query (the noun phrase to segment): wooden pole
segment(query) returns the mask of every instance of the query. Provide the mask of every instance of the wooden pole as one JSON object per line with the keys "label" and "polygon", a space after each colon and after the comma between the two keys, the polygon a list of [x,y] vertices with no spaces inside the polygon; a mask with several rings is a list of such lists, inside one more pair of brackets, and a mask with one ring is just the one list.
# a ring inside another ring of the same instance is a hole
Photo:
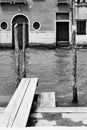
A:
{"label": "wooden pole", "polygon": [[23,62],[22,71],[24,79],[26,76],[26,61],[25,58],[26,60],[25,53],[25,48],[26,44],[25,33],[26,25],[27,24],[23,23],[23,51],[22,49],[23,55]]}
{"label": "wooden pole", "polygon": [[72,43],[73,57],[73,89],[72,87],[73,91],[73,98],[72,102],[74,103],[78,103],[77,90],[77,53],[76,40],[76,31],[75,26],[74,13],[74,4],[75,0],[72,0],[72,24],[73,26],[71,27],[75,27],[71,29],[73,29],[72,36]]}
{"label": "wooden pole", "polygon": [[18,87],[20,80],[20,70],[19,57],[19,51],[18,38],[18,26],[17,23],[14,27],[14,38],[15,48],[15,52],[16,66],[16,75],[17,77],[16,76],[17,85]]}
{"label": "wooden pole", "polygon": [[72,36],[73,34],[73,98],[72,102],[74,103],[78,103],[77,90],[77,54],[76,41],[76,33],[75,35],[76,32],[74,30]]}

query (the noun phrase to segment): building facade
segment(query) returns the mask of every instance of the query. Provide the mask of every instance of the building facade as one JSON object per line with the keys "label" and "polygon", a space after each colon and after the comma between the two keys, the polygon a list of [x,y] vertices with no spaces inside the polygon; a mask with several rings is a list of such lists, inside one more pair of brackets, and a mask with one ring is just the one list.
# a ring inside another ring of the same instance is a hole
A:
{"label": "building facade", "polygon": [[[72,44],[72,11],[71,4],[72,0],[0,0],[0,44],[5,45],[14,46],[14,27],[17,22],[18,26],[18,40],[21,46],[22,42],[22,29],[23,21],[26,25],[26,32],[25,30],[26,37],[26,41],[27,45],[42,45],[42,44],[46,45],[50,45],[50,44],[55,46],[59,45],[63,45],[63,46]],[[83,6],[80,7],[76,6],[74,12],[76,11],[75,20],[77,20],[77,23],[79,27],[79,23],[77,19],[81,18],[85,20],[86,16],[86,6],[83,7]],[[77,43],[85,38],[86,38],[86,36],[78,35],[77,38]],[[85,15],[84,13],[85,11]]]}
{"label": "building facade", "polygon": [[82,45],[87,45],[87,0],[76,0],[74,6],[74,14],[76,29],[76,43]]}

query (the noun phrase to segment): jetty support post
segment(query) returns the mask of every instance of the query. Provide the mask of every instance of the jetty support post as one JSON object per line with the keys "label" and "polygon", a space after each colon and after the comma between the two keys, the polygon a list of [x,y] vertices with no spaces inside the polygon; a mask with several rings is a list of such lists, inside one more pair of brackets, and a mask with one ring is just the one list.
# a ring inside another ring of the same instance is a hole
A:
{"label": "jetty support post", "polygon": [[74,29],[72,36],[73,40],[72,38],[73,44],[72,48],[73,52],[73,98],[72,102],[74,103],[78,103],[77,89],[77,53],[76,40],[76,31]]}
{"label": "jetty support post", "polygon": [[19,51],[18,38],[18,24],[15,24],[14,29],[14,41],[15,49],[15,53],[16,67],[16,75],[17,77],[16,76],[17,86],[18,86],[20,82],[20,66],[19,55]]}
{"label": "jetty support post", "polygon": [[23,48],[22,52],[23,56],[22,54],[23,59],[23,63],[22,70],[23,78],[26,78],[26,59],[25,52],[26,42],[26,38],[25,33],[26,25],[23,21]]}

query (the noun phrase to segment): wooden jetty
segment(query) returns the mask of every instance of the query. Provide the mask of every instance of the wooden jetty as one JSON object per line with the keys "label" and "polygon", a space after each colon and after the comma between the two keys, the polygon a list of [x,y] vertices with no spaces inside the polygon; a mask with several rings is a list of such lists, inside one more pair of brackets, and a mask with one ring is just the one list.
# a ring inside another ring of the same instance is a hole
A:
{"label": "wooden jetty", "polygon": [[[55,92],[43,92],[39,93],[39,95],[38,99],[34,101],[34,99],[37,94],[35,94],[35,91],[38,84],[38,78],[23,78],[11,99],[7,107],[5,108],[0,108],[0,127],[29,127],[31,122],[33,122],[33,118],[35,123],[35,119],[37,123],[33,126],[40,126],[44,124],[44,126],[54,125],[54,121],[55,122],[59,121],[59,124],[55,124],[56,126],[60,126],[60,123],[62,126],[62,124],[67,122],[67,125],[70,121],[70,119],[66,119],[66,122],[63,116],[65,115],[65,116],[71,113],[73,118],[73,114],[77,116],[77,114],[83,114],[85,117],[85,113],[87,116],[87,107],[56,107],[56,103]],[[36,102],[37,107],[36,107],[34,111],[32,113],[33,103]],[[47,117],[49,120],[48,122],[47,120]],[[51,121],[50,120],[54,120],[53,122]],[[87,117],[86,118],[87,120]],[[71,123],[70,124],[71,126]]]}
{"label": "wooden jetty", "polygon": [[41,92],[39,96],[38,95],[38,100],[36,102],[37,107],[36,108],[33,112],[30,113],[29,119],[27,125],[27,127],[31,126],[35,127],[34,126],[38,127],[36,126],[42,126],[40,127],[47,126],[82,126],[86,125],[87,127],[87,107],[62,107],[56,106],[56,103],[55,92]]}
{"label": "wooden jetty", "polygon": [[27,122],[31,108],[35,92],[38,81],[38,78],[23,78],[15,92],[7,107],[4,112],[2,116],[2,118],[0,122],[0,127],[26,127]]}

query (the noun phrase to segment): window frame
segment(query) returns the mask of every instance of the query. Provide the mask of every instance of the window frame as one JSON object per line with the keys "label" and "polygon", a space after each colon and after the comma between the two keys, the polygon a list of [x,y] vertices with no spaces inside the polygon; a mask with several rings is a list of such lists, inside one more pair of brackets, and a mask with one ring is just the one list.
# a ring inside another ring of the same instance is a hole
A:
{"label": "window frame", "polygon": [[78,20],[76,21],[77,27],[77,35],[86,35],[86,20]]}
{"label": "window frame", "polygon": [[[41,28],[41,23],[39,21],[35,21],[32,23],[32,27],[34,31],[39,31]],[[40,25],[38,29],[36,29],[35,30],[34,25],[36,22],[40,24],[38,25]]]}
{"label": "window frame", "polygon": [[[2,31],[6,31],[8,28],[8,23],[6,21],[2,21],[0,24],[0,28]],[[7,24],[7,26],[4,30],[1,26],[1,24],[2,24],[5,23]]]}

